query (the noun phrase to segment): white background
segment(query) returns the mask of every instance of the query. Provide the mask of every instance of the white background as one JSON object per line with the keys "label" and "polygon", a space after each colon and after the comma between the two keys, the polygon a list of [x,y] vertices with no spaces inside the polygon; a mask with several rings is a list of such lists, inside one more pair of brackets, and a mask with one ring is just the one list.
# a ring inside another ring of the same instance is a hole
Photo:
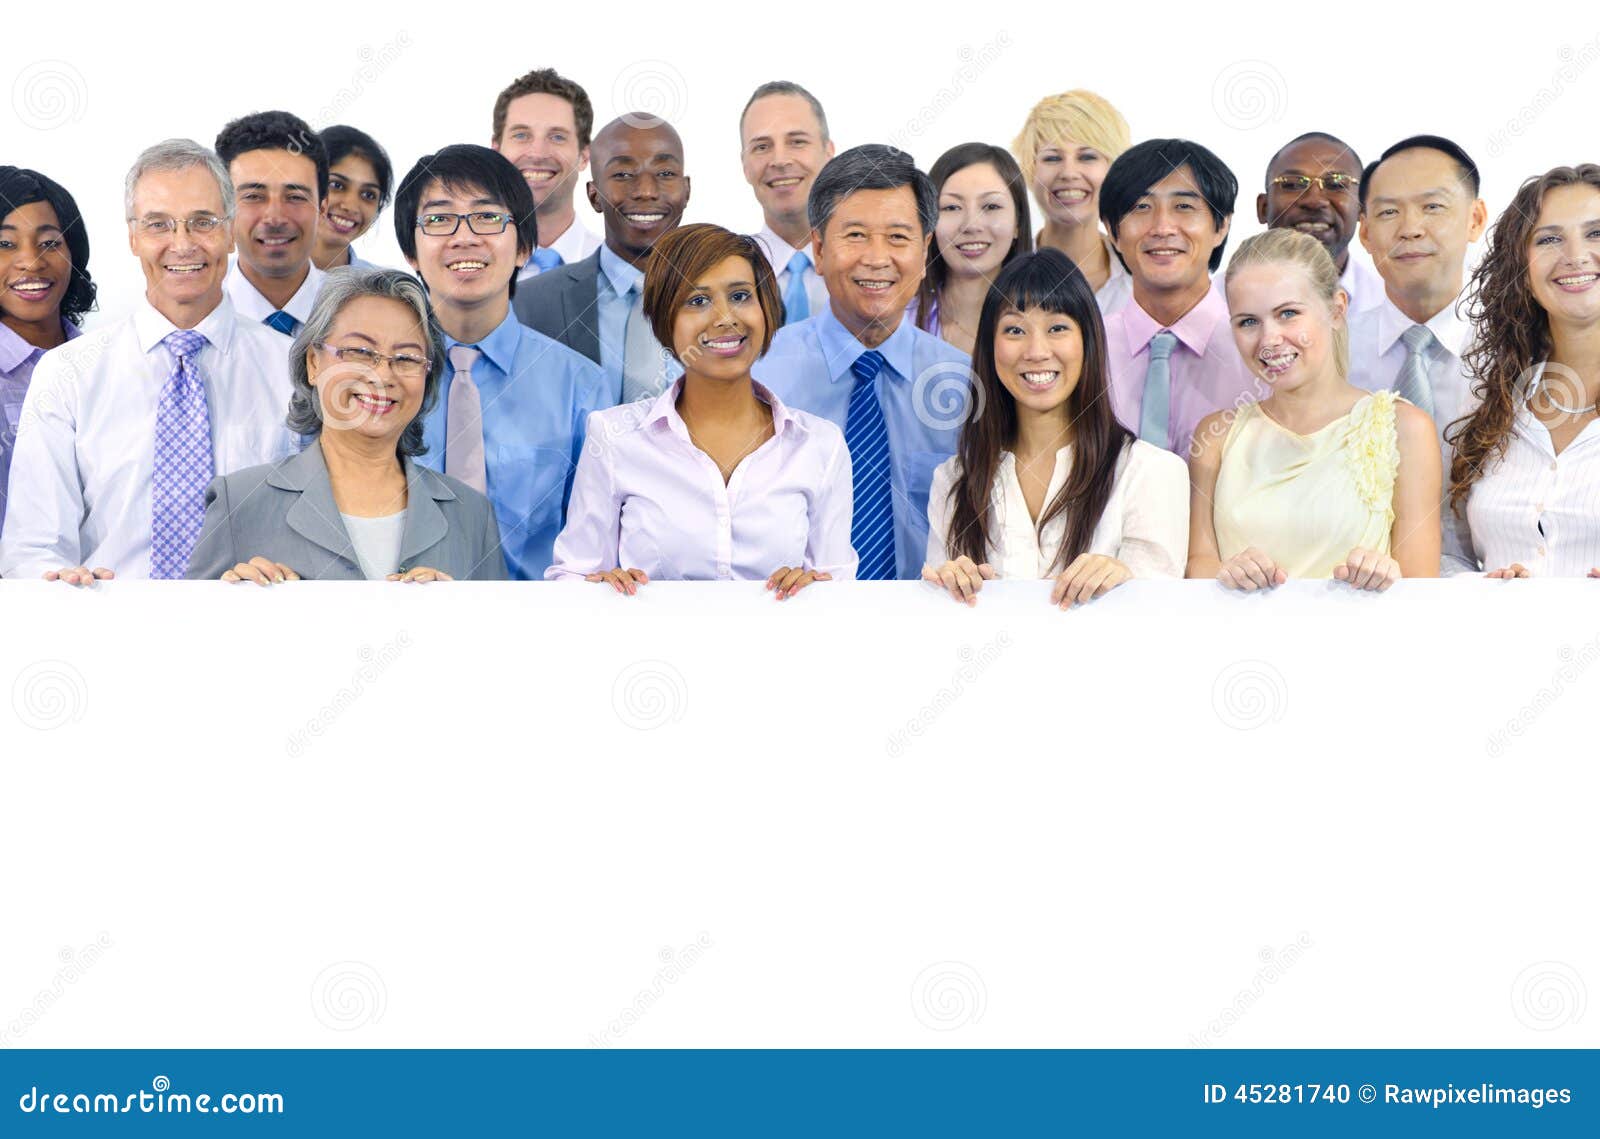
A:
{"label": "white background", "polygon": [[[1404,583],[1382,599],[1306,584],[1268,598],[1223,598],[1209,584],[1132,585],[1081,614],[1051,613],[1036,582],[995,588],[972,613],[908,585],[819,586],[776,613],[757,586],[654,586],[632,601],[575,586],[300,586],[278,590],[130,583],[78,593],[33,582],[0,585],[0,915],[0,1045],[701,1045],[1596,1046],[1600,1031],[1585,985],[1600,984],[1594,749],[1600,582]],[[666,112],[683,130],[694,191],[687,217],[754,229],[760,216],[739,174],[735,117],[751,87],[777,76],[808,84],[828,106],[837,143],[896,141],[926,163],[972,137],[1006,144],[1040,94],[1083,85],[1115,100],[1139,137],[1189,135],[1219,151],[1242,179],[1238,237],[1248,234],[1265,158],[1308,128],[1340,133],[1369,157],[1408,132],[1454,136],[1478,158],[1494,213],[1528,173],[1597,157],[1593,117],[1600,81],[1592,6],[1541,6],[1524,21],[1388,3],[1303,10],[1145,5],[1085,16],[1059,4],[953,9],[923,22],[861,4],[810,3],[781,27],[769,8],[494,10],[495,31],[472,35],[468,10],[399,4],[271,19],[222,5],[180,17],[93,14],[13,47],[0,74],[2,159],[45,171],[72,189],[88,216],[106,316],[123,312],[143,284],[123,239],[121,175],[143,145],[174,134],[208,140],[234,115],[278,106],[373,132],[403,171],[424,150],[488,138],[493,95],[519,72],[548,63],[588,85],[599,122],[628,109]],[[361,254],[398,264],[387,212]]]}
{"label": "white background", "polygon": [[[144,286],[125,239],[122,177],[142,147],[175,134],[210,143],[228,120],[255,110],[290,109],[318,128],[344,121],[372,133],[389,151],[399,178],[419,156],[456,141],[490,142],[493,98],[511,79],[536,66],[552,66],[586,85],[599,125],[628,110],[653,110],[672,118],[684,137],[692,194],[686,218],[754,232],[762,221],[739,164],[737,116],[753,87],[774,77],[801,81],[823,101],[839,149],[867,141],[895,142],[927,166],[948,146],[975,139],[1009,146],[1030,107],[1044,94],[1084,86],[1114,101],[1137,139],[1185,135],[1213,148],[1239,176],[1238,238],[1259,230],[1253,206],[1269,156],[1286,140],[1313,128],[1341,135],[1369,160],[1404,135],[1426,131],[1454,138],[1481,164],[1491,215],[1499,213],[1523,178],[1559,164],[1599,160],[1592,110],[1600,96],[1600,23],[1591,4],[1545,4],[1489,21],[1437,5],[1348,3],[1316,11],[1227,4],[1068,6],[1052,3],[926,8],[818,0],[803,5],[683,8],[632,5],[504,5],[472,10],[407,2],[367,5],[325,18],[264,19],[255,11],[219,5],[173,20],[138,9],[86,10],[68,34],[27,38],[1,64],[0,161],[41,169],[71,190],[88,220],[105,315],[123,313]],[[370,260],[402,267],[389,210],[357,247]],[[600,232],[579,190],[580,219]],[[473,35],[473,22],[493,22],[494,30]]]}

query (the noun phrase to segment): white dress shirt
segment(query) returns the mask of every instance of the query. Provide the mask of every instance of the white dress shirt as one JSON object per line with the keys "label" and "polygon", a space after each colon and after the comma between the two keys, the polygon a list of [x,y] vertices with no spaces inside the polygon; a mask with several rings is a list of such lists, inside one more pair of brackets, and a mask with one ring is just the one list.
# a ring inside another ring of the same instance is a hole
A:
{"label": "white dress shirt", "polygon": [[[0,576],[35,578],[50,570],[81,565],[111,568],[119,578],[148,578],[150,571],[156,421],[160,396],[172,369],[172,358],[160,342],[176,328],[143,299],[132,315],[47,352],[35,369],[24,406],[12,463],[10,500],[0,547]],[[281,459],[298,449],[285,421],[290,393],[288,338],[259,323],[239,318],[226,298],[194,329],[209,341],[195,358],[204,382],[212,433],[215,475]]]}
{"label": "white dress shirt", "polygon": [[1600,421],[1591,421],[1557,455],[1547,428],[1527,406],[1526,396],[1536,390],[1542,363],[1518,405],[1505,454],[1482,473],[1469,492],[1466,511],[1473,550],[1482,570],[1491,571],[1521,564],[1538,577],[1585,577],[1591,568],[1600,568]]}
{"label": "white dress shirt", "polygon": [[[238,317],[262,323],[278,309],[244,276],[236,254],[232,259],[223,285]],[[303,325],[309,320],[317,295],[327,274],[314,264],[308,263],[308,271],[305,281],[282,309]]]}
{"label": "white dress shirt", "polygon": [[844,579],[854,578],[857,559],[851,546],[852,490],[850,458],[841,430],[825,419],[788,408],[758,382],[753,390],[772,410],[774,434],[741,461],[725,484],[718,465],[694,444],[675,405],[683,382],[680,378],[652,402],[640,401],[590,413],[584,450],[574,480],[565,527],[556,541],[547,580],[574,579],[620,567],[642,569],[654,580],[763,580],[781,567],[803,567]]}
{"label": "white dress shirt", "polygon": [[[588,257],[602,246],[603,238],[584,227],[576,216],[566,229],[552,241],[541,244],[540,248],[554,250],[560,257],[564,265],[571,265]],[[518,281],[537,276],[541,271],[531,256],[518,273]]]}
{"label": "white dress shirt", "polygon": [[[779,295],[783,296],[789,284],[790,274],[787,266],[796,252],[806,252],[809,262],[813,257],[812,248],[808,239],[802,247],[793,247],[769,226],[765,226],[761,231],[752,235],[765,254],[776,278]],[[810,308],[809,315],[813,316],[829,305],[829,299],[826,284],[812,261],[804,271],[804,286]]]}
{"label": "white dress shirt", "polygon": [[1347,314],[1356,314],[1376,307],[1386,299],[1385,285],[1381,277],[1371,265],[1357,256],[1353,249],[1347,252],[1347,266],[1340,278],[1340,284],[1349,297]]}
{"label": "white dress shirt", "polygon": [[[1181,578],[1185,573],[1188,549],[1190,492],[1187,466],[1176,454],[1137,439],[1119,455],[1113,488],[1085,552],[1112,557],[1124,563],[1136,578]],[[1005,450],[1000,457],[990,500],[990,540],[987,560],[1001,578],[1036,579],[1053,576],[1057,557],[1066,532],[1070,509],[1059,514],[1038,535],[1017,475],[1014,454]],[[927,506],[930,526],[927,563],[937,568],[952,557],[946,542],[953,510],[949,492],[959,478],[960,460],[958,455],[944,462],[934,474]],[[1044,501],[1047,506],[1064,486],[1071,470],[1072,447],[1059,448]]]}
{"label": "white dress shirt", "polygon": [[[1472,554],[1464,526],[1448,506],[1449,471],[1452,449],[1445,441],[1445,430],[1453,421],[1471,413],[1477,402],[1471,394],[1472,377],[1461,357],[1472,336],[1470,323],[1457,315],[1458,298],[1426,322],[1438,345],[1430,350],[1428,370],[1441,456],[1441,574],[1446,575],[1472,568]],[[1385,294],[1379,303],[1349,319],[1349,379],[1352,384],[1367,391],[1394,391],[1408,351],[1400,336],[1414,324]]]}

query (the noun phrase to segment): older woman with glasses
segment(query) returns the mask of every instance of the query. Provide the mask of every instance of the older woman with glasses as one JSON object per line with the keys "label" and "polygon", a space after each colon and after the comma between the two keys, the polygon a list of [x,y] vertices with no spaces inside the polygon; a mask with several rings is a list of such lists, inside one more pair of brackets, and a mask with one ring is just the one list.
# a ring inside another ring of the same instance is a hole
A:
{"label": "older woman with glasses", "polygon": [[415,582],[456,579],[503,580],[506,574],[494,513],[486,497],[461,482],[412,462],[422,451],[422,417],[436,400],[445,351],[420,283],[397,270],[332,270],[290,352],[292,393],[287,421],[291,430],[313,439],[302,453],[272,465],[252,467],[215,479],[207,491],[205,521],[186,576],[266,585],[293,580],[381,580]]}

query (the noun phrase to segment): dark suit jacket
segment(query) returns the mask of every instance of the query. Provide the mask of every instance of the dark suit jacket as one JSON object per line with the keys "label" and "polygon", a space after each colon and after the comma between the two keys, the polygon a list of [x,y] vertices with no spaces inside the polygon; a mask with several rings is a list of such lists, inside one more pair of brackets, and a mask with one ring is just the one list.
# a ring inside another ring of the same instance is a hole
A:
{"label": "dark suit jacket", "polygon": [[[320,441],[314,440],[304,451],[274,464],[260,465],[215,478],[206,491],[206,514],[186,575],[190,579],[215,580],[238,564],[258,555],[288,566],[306,580],[364,580],[355,551],[336,505]],[[404,459],[408,496],[400,556],[402,570],[429,566],[460,580],[504,580],[507,576],[494,510],[487,498],[459,481],[412,462]]]}
{"label": "dark suit jacket", "polygon": [[513,302],[514,313],[521,323],[554,339],[598,364],[602,364],[598,324],[597,294],[599,270],[599,250],[578,262],[560,266],[518,283]]}

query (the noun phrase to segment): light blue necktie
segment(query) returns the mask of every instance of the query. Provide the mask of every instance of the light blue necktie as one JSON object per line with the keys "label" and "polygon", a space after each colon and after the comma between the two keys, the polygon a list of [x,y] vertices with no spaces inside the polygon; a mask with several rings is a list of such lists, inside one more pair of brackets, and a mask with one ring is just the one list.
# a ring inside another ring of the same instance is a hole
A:
{"label": "light blue necktie", "polygon": [[810,255],[804,250],[794,252],[787,266],[789,279],[782,297],[785,311],[784,324],[787,325],[808,319],[810,315],[809,300],[805,285],[805,270],[811,266]]}
{"label": "light blue necktie", "polygon": [[851,541],[858,556],[857,578],[861,580],[887,580],[896,578],[893,504],[888,433],[874,382],[887,362],[879,352],[870,349],[857,358],[850,368],[856,380],[848,406],[845,437],[852,464],[853,506]]}
{"label": "light blue necktie", "polygon": [[263,322],[277,331],[291,337],[295,336],[300,323],[290,314],[285,311],[280,310],[274,312],[265,318]]}
{"label": "light blue necktie", "polygon": [[552,248],[536,248],[533,252],[531,260],[541,273],[562,265],[564,261],[560,254]]}
{"label": "light blue necktie", "polygon": [[1139,439],[1169,450],[1169,429],[1171,398],[1170,358],[1177,342],[1175,334],[1169,330],[1162,330],[1152,337],[1148,347],[1149,359],[1143,390],[1140,421]]}
{"label": "light blue necktie", "polygon": [[208,342],[202,334],[192,331],[175,331],[162,339],[174,362],[159,397],[156,425],[152,499],[151,578],[176,580],[184,576],[204,518],[204,493],[214,474],[209,414],[203,381],[193,359]]}
{"label": "light blue necktie", "polygon": [[1401,338],[1408,352],[1397,378],[1395,390],[1400,396],[1427,413],[1432,417],[1434,413],[1434,401],[1428,369],[1428,354],[1435,342],[1435,337],[1425,325],[1414,324],[1402,333]]}

